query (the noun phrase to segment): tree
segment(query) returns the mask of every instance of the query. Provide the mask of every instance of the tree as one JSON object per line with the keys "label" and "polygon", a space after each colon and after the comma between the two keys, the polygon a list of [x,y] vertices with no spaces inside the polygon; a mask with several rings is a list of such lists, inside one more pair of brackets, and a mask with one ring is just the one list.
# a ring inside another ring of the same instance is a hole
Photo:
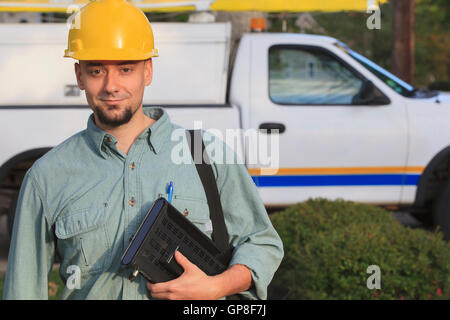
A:
{"label": "tree", "polygon": [[392,64],[392,72],[407,82],[412,83],[414,79],[415,51],[415,37],[414,33],[415,11],[414,13],[415,5],[415,0],[394,0],[393,33]]}

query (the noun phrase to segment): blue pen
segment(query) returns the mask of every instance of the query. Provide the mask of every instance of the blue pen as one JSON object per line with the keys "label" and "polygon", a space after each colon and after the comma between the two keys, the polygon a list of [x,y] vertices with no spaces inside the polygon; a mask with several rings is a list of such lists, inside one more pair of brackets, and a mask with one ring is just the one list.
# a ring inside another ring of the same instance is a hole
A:
{"label": "blue pen", "polygon": [[169,185],[168,192],[168,202],[171,203],[173,194],[173,183],[171,180]]}

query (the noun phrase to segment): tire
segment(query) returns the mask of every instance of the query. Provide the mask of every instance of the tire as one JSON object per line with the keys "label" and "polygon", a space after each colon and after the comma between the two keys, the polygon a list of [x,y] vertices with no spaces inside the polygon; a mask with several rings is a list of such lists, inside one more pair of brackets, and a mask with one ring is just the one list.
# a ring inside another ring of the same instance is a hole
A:
{"label": "tire", "polygon": [[442,188],[438,194],[434,203],[432,217],[433,215],[433,223],[435,226],[439,226],[444,236],[444,240],[450,240],[450,180],[445,182]]}

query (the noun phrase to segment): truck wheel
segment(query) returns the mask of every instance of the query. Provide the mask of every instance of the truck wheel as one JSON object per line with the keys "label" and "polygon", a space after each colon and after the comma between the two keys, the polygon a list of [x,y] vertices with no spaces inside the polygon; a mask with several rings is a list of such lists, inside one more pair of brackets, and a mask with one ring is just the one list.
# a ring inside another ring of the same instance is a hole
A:
{"label": "truck wheel", "polygon": [[439,226],[444,236],[444,240],[450,240],[450,181],[447,181],[441,190],[438,194],[433,208],[433,223],[435,226]]}
{"label": "truck wheel", "polygon": [[11,240],[12,238],[13,226],[15,214],[19,193],[20,192],[16,192],[12,197],[10,207],[8,211],[8,221],[7,228],[8,226],[9,239]]}

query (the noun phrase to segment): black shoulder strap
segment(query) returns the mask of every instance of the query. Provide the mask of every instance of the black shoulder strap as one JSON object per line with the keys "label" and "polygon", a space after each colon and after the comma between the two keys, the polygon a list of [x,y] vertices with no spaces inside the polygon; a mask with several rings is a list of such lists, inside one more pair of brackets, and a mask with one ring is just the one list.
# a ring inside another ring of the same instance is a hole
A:
{"label": "black shoulder strap", "polygon": [[[229,236],[226,227],[218,190],[217,185],[207,152],[206,153],[205,148],[201,133],[201,130],[187,130],[186,133],[187,139],[191,152],[192,158],[194,162],[205,191],[209,208],[213,229],[212,237],[219,250],[225,252],[229,250]],[[201,154],[200,151],[200,140],[201,142]]]}

